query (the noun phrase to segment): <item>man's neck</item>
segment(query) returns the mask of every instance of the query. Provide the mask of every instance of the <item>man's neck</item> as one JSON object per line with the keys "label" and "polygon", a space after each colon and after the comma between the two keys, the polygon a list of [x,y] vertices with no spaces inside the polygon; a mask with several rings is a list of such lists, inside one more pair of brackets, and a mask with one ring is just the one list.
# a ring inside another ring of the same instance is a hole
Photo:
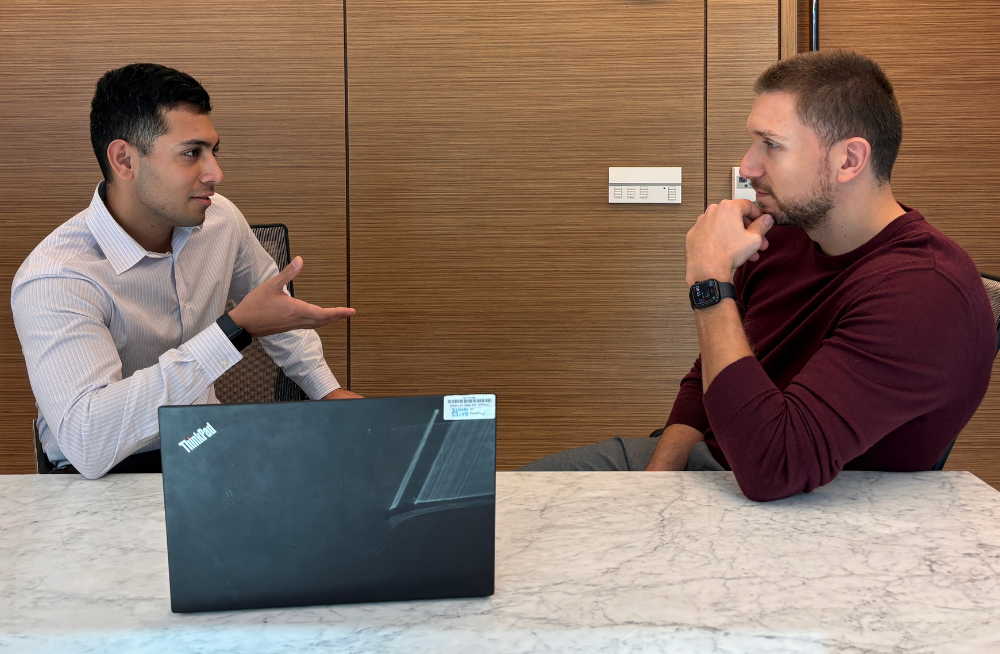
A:
{"label": "man's neck", "polygon": [[879,187],[873,192],[864,192],[841,198],[830,215],[830,219],[823,228],[809,233],[810,238],[819,245],[824,254],[834,256],[850,252],[865,244],[897,218],[907,212],[894,199],[890,186],[886,183]]}
{"label": "man's neck", "polygon": [[135,199],[133,194],[120,183],[105,185],[105,192],[104,203],[112,217],[122,228],[125,232],[147,251],[165,253],[171,251],[173,231],[173,227],[157,223]]}

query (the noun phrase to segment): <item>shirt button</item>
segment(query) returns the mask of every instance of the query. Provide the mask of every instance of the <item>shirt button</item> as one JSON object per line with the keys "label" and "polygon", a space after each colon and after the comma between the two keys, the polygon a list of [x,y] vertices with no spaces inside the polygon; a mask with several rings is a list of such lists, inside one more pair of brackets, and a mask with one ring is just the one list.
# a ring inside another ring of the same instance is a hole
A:
{"label": "shirt button", "polygon": [[225,359],[219,361],[222,367],[228,367],[229,365],[229,361]]}

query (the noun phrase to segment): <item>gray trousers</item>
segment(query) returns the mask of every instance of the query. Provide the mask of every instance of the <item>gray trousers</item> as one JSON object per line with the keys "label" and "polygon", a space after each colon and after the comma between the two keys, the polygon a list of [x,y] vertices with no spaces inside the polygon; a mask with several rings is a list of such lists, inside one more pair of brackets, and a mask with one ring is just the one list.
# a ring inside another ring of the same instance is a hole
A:
{"label": "gray trousers", "polygon": [[[580,447],[547,456],[521,467],[517,471],[642,471],[648,465],[660,437],[632,438],[615,437],[599,443]],[[686,467],[686,471],[721,471],[725,469],[712,455],[706,444],[702,440],[693,447]]]}

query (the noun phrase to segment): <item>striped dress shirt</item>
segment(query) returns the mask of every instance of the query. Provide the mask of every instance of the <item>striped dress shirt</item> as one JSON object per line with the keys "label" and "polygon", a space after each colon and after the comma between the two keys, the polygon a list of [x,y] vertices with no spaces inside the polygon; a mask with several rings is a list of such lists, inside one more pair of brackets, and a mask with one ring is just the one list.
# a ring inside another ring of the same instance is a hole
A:
{"label": "striped dress shirt", "polygon": [[[215,322],[224,311],[228,297],[238,303],[252,289],[278,272],[273,260],[257,241],[240,211],[222,195],[214,195],[202,226],[173,229],[171,253],[148,252],[132,239],[111,216],[103,202],[103,181],[96,190],[90,205],[43,240],[22,264],[12,283],[11,305],[38,410],[39,437],[48,459],[59,468],[72,463],[85,478],[99,478],[129,454],[159,449],[158,406],[216,403],[213,381],[243,358]],[[312,330],[297,330],[260,339],[265,350],[313,400],[341,387],[325,362],[319,336]]]}

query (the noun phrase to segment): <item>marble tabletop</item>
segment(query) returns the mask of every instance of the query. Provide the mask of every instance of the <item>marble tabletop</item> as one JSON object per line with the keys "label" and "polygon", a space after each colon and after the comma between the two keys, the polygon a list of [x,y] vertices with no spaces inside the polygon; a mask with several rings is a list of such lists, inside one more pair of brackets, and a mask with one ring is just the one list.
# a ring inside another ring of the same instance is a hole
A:
{"label": "marble tabletop", "polygon": [[731,473],[498,473],[496,595],[486,598],[178,615],[170,612],[160,475],[118,475],[91,482],[76,476],[0,476],[0,652],[410,652],[692,652],[696,653],[955,652],[1000,652],[1000,494],[967,472],[899,473],[846,472],[813,493],[761,505],[742,496]]}

